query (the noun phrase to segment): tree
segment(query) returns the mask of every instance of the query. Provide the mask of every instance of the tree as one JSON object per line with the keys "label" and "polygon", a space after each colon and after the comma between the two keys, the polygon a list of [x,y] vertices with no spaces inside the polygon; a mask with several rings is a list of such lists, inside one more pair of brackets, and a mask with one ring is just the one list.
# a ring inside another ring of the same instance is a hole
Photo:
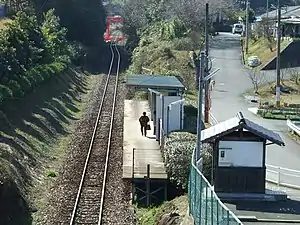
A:
{"label": "tree", "polygon": [[292,67],[288,68],[288,73],[289,73],[292,80],[295,81],[296,84],[299,85],[300,76],[300,72],[297,68],[293,68]]}
{"label": "tree", "polygon": [[251,81],[253,86],[254,92],[255,93],[257,94],[260,86],[265,82],[265,74],[261,72],[253,70],[248,72],[248,77],[249,77]]}
{"label": "tree", "polygon": [[18,12],[26,9],[30,9],[31,3],[30,5],[30,0],[0,0],[0,3],[5,4],[6,8],[6,13],[8,13],[10,15],[16,14]]}
{"label": "tree", "polygon": [[141,32],[154,23],[165,18],[164,9],[165,0],[147,0],[143,1],[137,0],[128,0],[122,7],[122,14],[124,21],[123,31],[126,35],[127,39],[127,47],[130,53],[134,48],[138,45],[140,38]]}
{"label": "tree", "polygon": [[62,57],[70,54],[68,50],[68,44],[66,39],[67,29],[60,26],[60,21],[58,17],[54,15],[54,9],[50,9],[47,13],[44,14],[44,20],[42,25],[41,28],[42,33],[45,38],[45,45],[48,51],[50,58],[51,61],[59,60]]}
{"label": "tree", "polygon": [[62,71],[65,67],[67,65],[70,53],[65,36],[64,29],[60,27],[58,18],[53,15],[53,10],[46,14],[46,20],[43,24],[38,23],[37,17],[28,13],[22,12],[18,12],[12,21],[4,29],[0,30],[0,81],[1,85],[0,92],[0,96],[1,102],[5,99],[16,97],[18,98],[23,96],[29,91],[42,82],[49,78],[54,74]]}
{"label": "tree", "polygon": [[2,31],[0,36],[1,36],[0,48],[1,62],[0,64],[3,65],[0,77],[12,78],[16,76],[20,76],[24,72],[34,66],[35,64],[43,62],[45,55],[45,46],[43,41],[43,36],[40,29],[37,29],[37,21],[35,16],[31,16],[23,12],[18,12],[13,21],[7,25],[7,28]]}
{"label": "tree", "polygon": [[276,43],[272,35],[272,23],[270,23],[270,21],[264,20],[260,21],[256,29],[255,34],[258,38],[263,37],[265,37],[267,40],[267,46],[272,53],[274,51],[273,47]]}
{"label": "tree", "polygon": [[[170,34],[173,33],[167,28],[172,28],[172,21],[178,22],[176,26],[178,27],[187,34],[203,32],[205,17],[205,3],[201,0],[192,0],[188,1],[182,0],[148,0],[144,1],[134,0],[128,0],[122,7],[122,14],[124,18],[124,31],[127,37],[127,43],[132,51],[137,45],[142,31],[147,29],[155,23],[164,23],[162,28]],[[210,6],[210,27],[216,18],[220,11],[225,12],[230,12],[229,8],[233,8],[233,0],[222,0],[221,3],[217,0],[212,0],[209,2]]]}
{"label": "tree", "polygon": [[[188,29],[199,31],[203,31],[205,19],[205,8],[206,2],[201,0],[192,0],[188,1],[182,0],[170,0],[169,4],[170,6],[171,15],[176,15],[185,25]],[[216,19],[220,12],[227,14],[234,6],[233,1],[229,0],[225,0],[219,1],[215,0],[211,0],[209,3],[209,7],[210,23]]]}
{"label": "tree", "polygon": [[280,83],[283,85],[285,85],[284,82],[285,81],[288,74],[288,69],[281,69],[280,72]]}
{"label": "tree", "polygon": [[103,42],[103,37],[106,27],[106,14],[103,6],[102,1],[96,0],[91,0],[87,1],[83,0],[63,0],[65,1],[57,0],[49,1],[45,4],[45,0],[33,0],[35,5],[36,10],[38,13],[42,13],[40,11],[46,12],[50,9],[54,8],[57,16],[59,16],[61,25],[67,28],[67,36],[68,40],[74,41],[78,41],[87,46],[100,46]]}

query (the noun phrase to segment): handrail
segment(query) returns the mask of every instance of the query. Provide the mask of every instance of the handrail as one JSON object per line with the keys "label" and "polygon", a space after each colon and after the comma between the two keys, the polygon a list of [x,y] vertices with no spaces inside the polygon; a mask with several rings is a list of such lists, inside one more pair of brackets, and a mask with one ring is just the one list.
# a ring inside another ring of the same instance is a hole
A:
{"label": "handrail", "polygon": [[279,167],[282,171],[283,170],[291,172],[299,173],[300,175],[300,171],[298,170],[290,169],[282,167],[272,165],[268,164],[265,165],[268,167],[270,167],[278,169]]}
{"label": "handrail", "polygon": [[300,189],[300,170],[290,169],[278,166],[277,166],[266,164],[266,170],[267,172],[266,181],[273,183],[274,183],[278,186],[283,186],[293,188]]}
{"label": "handrail", "polygon": [[300,134],[300,127],[298,126],[289,119],[288,118],[287,123],[288,129],[290,129],[297,133],[299,136]]}
{"label": "handrail", "polygon": [[211,121],[210,119],[211,123],[210,121],[211,125],[214,125],[218,123],[218,121],[213,115],[210,111],[209,114]]}
{"label": "handrail", "polygon": [[[193,151],[191,162],[192,167],[197,173],[205,183],[210,190],[213,196],[217,201],[217,205],[218,203],[227,213],[228,224],[231,219],[230,216],[234,219],[237,224],[242,225],[242,223],[232,211],[226,207],[227,206],[223,203],[222,202],[214,191],[214,189],[198,168],[196,167],[194,158],[195,154],[195,148]],[[194,195],[201,196],[201,193],[194,193]],[[193,215],[193,210],[191,213],[194,218],[194,220],[197,215]],[[188,196],[190,197],[190,201],[193,201],[192,198],[193,200],[192,196]],[[190,181],[189,183],[191,186],[193,182]],[[216,215],[211,215],[214,219]],[[195,204],[199,204],[199,201],[198,203],[197,200]],[[195,182],[195,186],[199,183]],[[193,187],[189,187],[190,189],[195,188]],[[219,217],[217,211],[217,215],[216,217]],[[213,214],[213,210],[210,212]],[[204,218],[207,220],[210,218]],[[202,224],[201,223],[201,221],[200,224],[199,223],[195,225]],[[213,224],[213,222],[210,223]],[[207,191],[206,194],[207,196]],[[232,224],[231,222],[230,224]],[[201,204],[201,201],[200,203]],[[191,212],[191,209],[190,210]]]}

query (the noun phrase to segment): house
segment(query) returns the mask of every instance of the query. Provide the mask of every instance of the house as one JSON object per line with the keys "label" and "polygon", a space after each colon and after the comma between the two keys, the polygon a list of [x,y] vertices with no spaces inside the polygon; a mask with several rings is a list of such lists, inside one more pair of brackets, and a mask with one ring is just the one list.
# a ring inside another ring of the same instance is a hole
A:
{"label": "house", "polygon": [[[286,7],[282,7],[281,10],[281,19],[282,31],[281,36],[284,37],[289,37],[293,38],[298,37],[300,36],[300,27],[299,29],[300,23],[300,6],[288,6]],[[265,20],[271,21],[270,29],[272,30],[272,35],[276,37],[277,31],[277,14],[278,14],[277,10],[272,10],[271,12],[265,13],[261,15],[259,20],[257,20],[258,24],[262,23],[262,21],[267,21]]]}

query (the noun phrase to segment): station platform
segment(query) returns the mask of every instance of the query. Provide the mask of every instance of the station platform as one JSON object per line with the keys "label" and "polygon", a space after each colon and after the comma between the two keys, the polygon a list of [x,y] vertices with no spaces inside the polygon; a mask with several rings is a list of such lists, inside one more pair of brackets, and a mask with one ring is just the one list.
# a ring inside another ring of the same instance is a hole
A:
{"label": "station platform", "polygon": [[166,167],[165,169],[162,155],[158,141],[157,142],[153,133],[154,126],[152,121],[150,121],[151,130],[147,132],[147,137],[142,136],[140,129],[140,125],[138,120],[142,113],[146,112],[150,119],[150,109],[147,101],[131,100],[125,100],[124,105],[124,120],[123,143],[123,179],[144,179],[147,175],[147,165],[150,164],[150,179],[167,179]]}

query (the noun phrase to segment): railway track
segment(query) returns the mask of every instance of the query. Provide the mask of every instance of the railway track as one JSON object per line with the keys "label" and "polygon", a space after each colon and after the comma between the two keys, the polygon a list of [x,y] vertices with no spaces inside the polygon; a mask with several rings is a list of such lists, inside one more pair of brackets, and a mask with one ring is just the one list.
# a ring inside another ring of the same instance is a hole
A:
{"label": "railway track", "polygon": [[77,194],[69,225],[80,224],[102,224],[102,219],[104,207],[106,188],[106,183],[109,171],[109,162],[113,127],[117,92],[120,61],[120,54],[116,45],[110,45],[112,56],[100,105],[95,123],[94,128],[85,162],[79,187],[78,188]]}

